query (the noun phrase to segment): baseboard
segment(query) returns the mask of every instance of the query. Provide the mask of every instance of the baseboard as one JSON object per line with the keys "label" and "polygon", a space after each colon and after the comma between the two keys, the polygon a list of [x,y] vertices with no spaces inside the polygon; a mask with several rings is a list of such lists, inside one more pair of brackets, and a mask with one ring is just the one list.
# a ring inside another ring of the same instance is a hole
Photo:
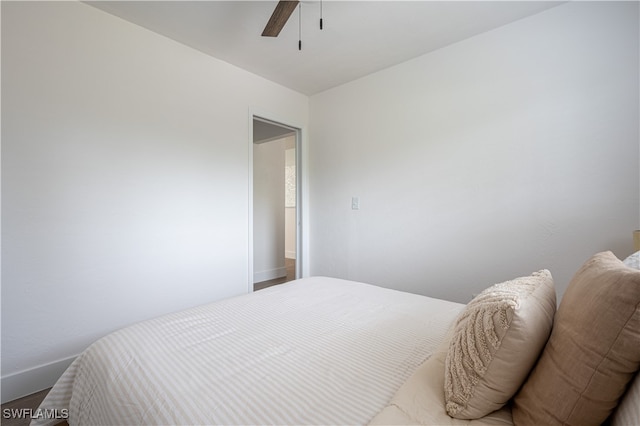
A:
{"label": "baseboard", "polygon": [[285,251],[285,258],[290,259],[296,259],[296,252],[294,251]]}
{"label": "baseboard", "polygon": [[254,272],[254,283],[257,283],[283,277],[286,277],[287,273],[285,266],[279,268],[263,271]]}
{"label": "baseboard", "polygon": [[77,356],[67,358],[19,372],[7,375],[1,378],[1,400],[2,404],[40,391],[52,387]]}

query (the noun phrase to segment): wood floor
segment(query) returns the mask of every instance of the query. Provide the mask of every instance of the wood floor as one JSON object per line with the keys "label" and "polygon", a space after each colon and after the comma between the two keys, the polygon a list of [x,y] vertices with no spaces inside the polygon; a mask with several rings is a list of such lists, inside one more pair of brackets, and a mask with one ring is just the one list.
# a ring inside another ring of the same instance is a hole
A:
{"label": "wood floor", "polygon": [[280,284],[294,280],[296,275],[295,266],[295,259],[285,258],[286,277],[283,277],[274,279],[257,283],[254,283],[254,292],[274,285]]}
{"label": "wood floor", "polygon": [[[2,404],[2,417],[0,423],[3,426],[27,426],[30,422],[30,418],[20,418],[14,414],[23,413],[22,409],[28,409],[35,411],[51,389],[47,389],[19,399]],[[286,258],[285,264],[287,276],[254,284],[254,291],[256,291],[269,287],[291,281],[295,279],[295,259],[290,259]],[[56,426],[68,426],[67,421],[63,421]]]}
{"label": "wood floor", "polygon": [[[51,389],[47,389],[1,405],[2,413],[2,417],[0,422],[2,426],[25,426],[29,425],[31,419],[28,410],[35,411]],[[68,426],[67,421],[62,421],[56,426]]]}

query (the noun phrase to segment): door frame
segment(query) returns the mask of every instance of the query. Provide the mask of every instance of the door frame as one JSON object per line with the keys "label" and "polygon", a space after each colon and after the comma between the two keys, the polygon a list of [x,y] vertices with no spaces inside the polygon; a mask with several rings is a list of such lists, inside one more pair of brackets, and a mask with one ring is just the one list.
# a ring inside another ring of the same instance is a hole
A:
{"label": "door frame", "polygon": [[249,114],[249,125],[248,150],[249,164],[248,225],[248,274],[247,283],[248,293],[253,292],[254,266],[254,238],[253,231],[254,213],[253,215],[254,205],[253,199],[254,195],[253,180],[254,170],[253,147],[254,143],[253,132],[253,121],[257,120],[292,130],[295,134],[296,164],[296,242],[295,277],[300,278],[308,276],[308,243],[307,239],[308,231],[308,208],[307,193],[308,183],[306,162],[305,135],[303,127],[285,118],[277,117],[273,114],[250,109]]}

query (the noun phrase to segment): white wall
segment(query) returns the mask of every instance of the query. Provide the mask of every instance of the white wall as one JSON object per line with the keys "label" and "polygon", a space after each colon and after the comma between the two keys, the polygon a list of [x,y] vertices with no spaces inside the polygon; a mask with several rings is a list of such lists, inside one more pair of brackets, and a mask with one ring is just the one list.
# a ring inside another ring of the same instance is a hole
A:
{"label": "white wall", "polygon": [[258,110],[306,127],[309,98],[78,2],[2,2],[2,400],[7,400],[51,385],[50,378],[91,342],[113,330],[136,321],[248,291],[249,113]]}
{"label": "white wall", "polygon": [[254,213],[253,217],[254,229],[254,282],[260,282],[286,276],[286,271],[284,259],[285,247],[285,145],[286,139],[280,139],[265,143],[254,144],[253,173]]}
{"label": "white wall", "polygon": [[[639,227],[639,171],[638,2],[611,3],[571,2],[312,97],[310,104],[311,127],[312,273],[353,279],[418,293],[464,302],[487,285],[548,267],[554,275],[560,296],[576,269],[594,252],[610,249],[621,258],[632,252],[632,231]],[[351,196],[360,196],[361,210],[351,210]]]}

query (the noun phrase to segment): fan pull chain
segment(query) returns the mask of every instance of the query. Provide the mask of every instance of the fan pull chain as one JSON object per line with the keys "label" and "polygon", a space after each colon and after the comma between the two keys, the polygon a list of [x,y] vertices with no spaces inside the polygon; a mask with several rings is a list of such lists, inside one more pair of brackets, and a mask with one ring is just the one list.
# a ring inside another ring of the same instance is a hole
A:
{"label": "fan pull chain", "polygon": [[323,30],[323,0],[320,0],[320,23],[319,21],[320,26],[320,30]]}
{"label": "fan pull chain", "polygon": [[301,26],[302,18],[301,14],[302,2],[300,2],[298,7],[299,9],[299,41],[298,46],[300,52],[302,48],[301,31]]}

